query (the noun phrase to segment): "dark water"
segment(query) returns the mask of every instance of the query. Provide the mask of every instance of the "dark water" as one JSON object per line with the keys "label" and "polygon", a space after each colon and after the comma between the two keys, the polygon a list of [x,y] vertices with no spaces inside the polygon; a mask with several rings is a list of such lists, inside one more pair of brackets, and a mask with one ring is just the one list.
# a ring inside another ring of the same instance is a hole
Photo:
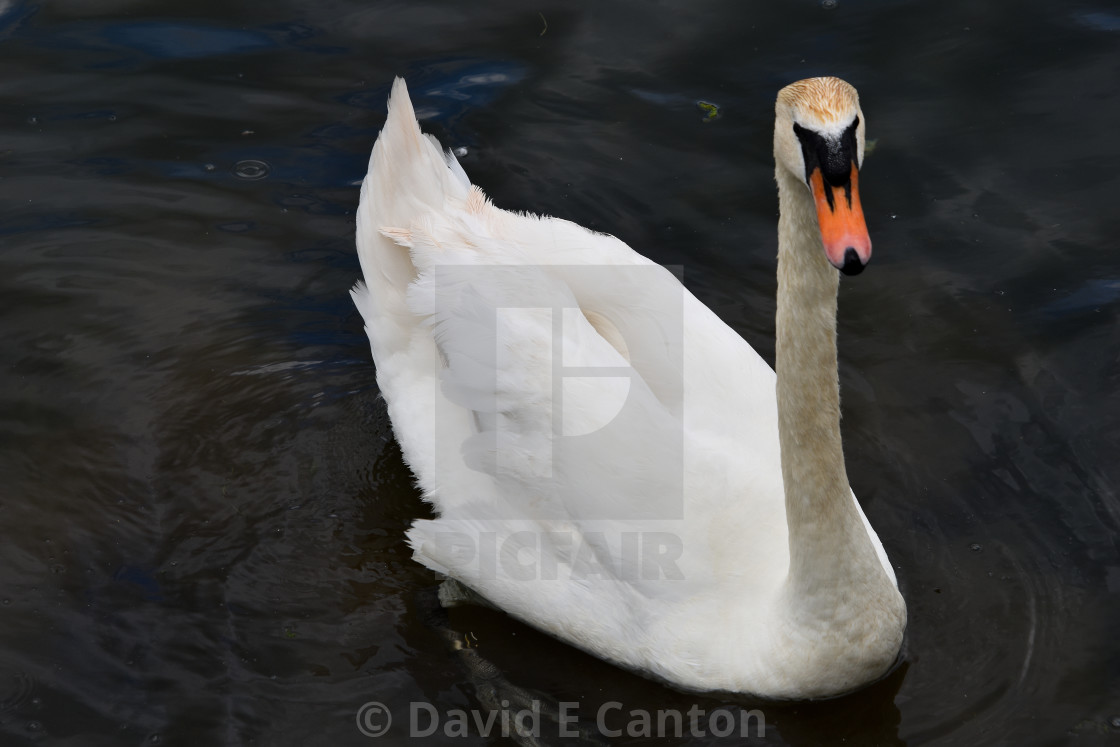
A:
{"label": "dark water", "polygon": [[[440,711],[488,708],[521,686],[545,701],[575,702],[586,719],[611,700],[627,709],[762,708],[766,744],[1099,744],[1120,738],[1120,503],[1117,498],[1120,398],[1120,221],[1118,217],[1120,8],[1107,1],[1062,3],[808,2],[576,3],[169,2],[0,0],[0,742],[6,745],[346,745],[404,743],[409,701],[427,701]],[[883,682],[840,700],[802,704],[732,703],[678,693],[596,661],[491,611],[459,610],[444,620],[430,608],[436,578],[411,561],[401,533],[424,510],[393,442],[360,323],[346,292],[359,273],[351,234],[360,181],[394,73],[407,76],[426,129],[467,152],[462,164],[501,206],[555,214],[617,235],[659,262],[684,266],[687,285],[772,361],[776,200],[770,152],[774,93],[784,84],[807,75],[836,74],[858,86],[875,146],[860,181],[876,254],[868,273],[842,284],[840,325],[845,444],[853,485],[898,569],[911,618],[903,665]],[[381,741],[362,736],[354,721],[360,706],[377,699],[398,719]],[[721,117],[705,123],[697,99],[719,104]],[[478,648],[455,652],[448,641],[457,634]],[[444,743],[504,743],[473,734]]]}

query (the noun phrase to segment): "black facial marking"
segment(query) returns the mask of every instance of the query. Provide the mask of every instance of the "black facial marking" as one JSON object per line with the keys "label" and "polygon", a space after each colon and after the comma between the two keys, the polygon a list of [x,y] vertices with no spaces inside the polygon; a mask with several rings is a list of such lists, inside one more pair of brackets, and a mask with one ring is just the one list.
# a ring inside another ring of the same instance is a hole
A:
{"label": "black facial marking", "polygon": [[[851,207],[851,168],[853,163],[858,168],[858,147],[856,136],[859,120],[858,115],[838,138],[827,138],[816,132],[794,123],[793,128],[801,144],[805,165],[805,179],[808,184],[812,172],[818,167],[821,171],[825,184],[834,187],[843,187],[849,208]],[[825,189],[826,196],[830,209],[835,210],[832,189]]]}

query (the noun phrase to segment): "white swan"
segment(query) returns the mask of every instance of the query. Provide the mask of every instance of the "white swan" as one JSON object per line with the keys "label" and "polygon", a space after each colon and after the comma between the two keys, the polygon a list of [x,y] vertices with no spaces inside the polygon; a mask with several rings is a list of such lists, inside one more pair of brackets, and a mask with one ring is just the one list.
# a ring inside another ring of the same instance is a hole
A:
{"label": "white swan", "polygon": [[848,485],[840,439],[835,324],[838,271],[860,272],[871,253],[856,186],[864,149],[864,121],[855,89],[837,78],[815,78],[794,83],[778,92],[774,143],[780,201],[776,375],[750,346],[663,270],[616,239],[559,219],[513,214],[493,207],[436,139],[421,134],[403,79],[394,81],[386,124],[374,146],[357,216],[357,243],[364,279],[352,292],[370,339],[380,387],[406,460],[439,518],[416,521],[408,535],[417,561],[464,584],[496,607],[590,653],[683,689],[731,691],[776,698],[812,698],[847,692],[886,673],[900,649],[907,616],[893,570]]}

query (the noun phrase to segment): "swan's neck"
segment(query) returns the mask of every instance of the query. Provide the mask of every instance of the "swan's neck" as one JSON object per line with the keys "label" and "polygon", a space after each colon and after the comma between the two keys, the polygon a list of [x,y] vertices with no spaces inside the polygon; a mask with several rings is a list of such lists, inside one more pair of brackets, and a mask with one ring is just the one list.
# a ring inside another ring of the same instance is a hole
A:
{"label": "swan's neck", "polygon": [[780,447],[790,545],[790,566],[786,592],[815,614],[834,615],[836,603],[870,578],[886,578],[850,493],[841,441],[836,336],[836,315],[839,272],[828,263],[822,245],[813,201],[806,187],[780,166],[777,170],[780,204],[776,360]]}

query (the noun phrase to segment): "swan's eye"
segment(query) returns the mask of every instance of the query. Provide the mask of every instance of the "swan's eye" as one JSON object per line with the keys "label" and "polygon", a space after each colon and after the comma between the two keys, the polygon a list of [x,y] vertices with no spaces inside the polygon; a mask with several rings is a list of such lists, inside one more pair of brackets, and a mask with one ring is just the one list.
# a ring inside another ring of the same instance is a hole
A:
{"label": "swan's eye", "polygon": [[851,125],[847,128],[842,136],[842,140],[846,143],[850,151],[853,162],[858,170],[862,165],[859,161],[858,139],[857,135],[860,124],[860,118],[856,116]]}

